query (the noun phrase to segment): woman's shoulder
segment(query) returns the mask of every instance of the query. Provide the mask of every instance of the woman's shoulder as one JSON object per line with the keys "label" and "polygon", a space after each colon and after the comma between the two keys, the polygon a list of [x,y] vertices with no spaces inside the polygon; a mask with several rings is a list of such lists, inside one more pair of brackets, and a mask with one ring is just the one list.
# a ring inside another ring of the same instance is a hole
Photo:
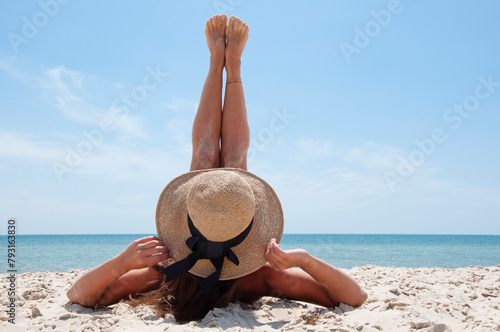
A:
{"label": "woman's shoulder", "polygon": [[237,290],[239,295],[238,298],[240,301],[251,303],[259,299],[263,296],[270,295],[268,279],[274,274],[274,270],[269,263],[267,263],[258,270],[246,276],[242,277]]}

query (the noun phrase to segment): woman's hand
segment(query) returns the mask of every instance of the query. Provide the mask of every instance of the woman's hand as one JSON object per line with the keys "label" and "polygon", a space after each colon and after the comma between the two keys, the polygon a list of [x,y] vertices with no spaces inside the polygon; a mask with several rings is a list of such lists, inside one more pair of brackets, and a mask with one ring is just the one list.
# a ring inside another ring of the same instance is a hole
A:
{"label": "woman's hand", "polygon": [[300,249],[287,250],[285,251],[281,249],[279,245],[273,237],[270,242],[265,253],[265,257],[274,269],[274,270],[279,271],[290,268],[295,267],[302,267],[303,262],[307,259],[308,254],[306,250]]}
{"label": "woman's hand", "polygon": [[[147,271],[137,274],[135,271],[130,274],[130,271],[152,266],[170,257],[170,251],[159,238],[151,236],[133,241],[123,252],[107,261],[99,266],[87,272],[78,280],[68,292],[67,295],[71,302],[78,303],[84,306],[91,307],[99,304],[101,300],[108,304],[116,302],[126,295],[126,292],[132,293],[134,289],[140,292],[144,287],[144,275],[147,275]],[[119,283],[119,287],[116,286],[115,281],[123,277],[127,272],[129,276],[128,281]],[[135,275],[135,280],[138,280],[137,275],[142,276],[140,285],[137,281],[132,282],[130,281],[131,274]],[[108,294],[103,300],[104,293]]]}
{"label": "woman's hand", "polygon": [[160,238],[152,236],[148,236],[134,241],[117,257],[121,262],[122,266],[126,272],[135,269],[150,267],[171,257],[169,248],[165,246]]}
{"label": "woman's hand", "polygon": [[[272,239],[268,246],[265,256],[267,260],[275,271],[283,271],[269,274],[266,281],[267,285],[273,292],[265,295],[275,296],[276,290],[281,297],[314,303],[329,307],[343,303],[353,306],[360,306],[366,301],[367,297],[366,293],[355,280],[343,271],[311,255],[307,251],[300,249],[288,250],[284,251],[280,248],[275,239]],[[285,270],[293,267],[300,267],[302,271],[296,269]]]}

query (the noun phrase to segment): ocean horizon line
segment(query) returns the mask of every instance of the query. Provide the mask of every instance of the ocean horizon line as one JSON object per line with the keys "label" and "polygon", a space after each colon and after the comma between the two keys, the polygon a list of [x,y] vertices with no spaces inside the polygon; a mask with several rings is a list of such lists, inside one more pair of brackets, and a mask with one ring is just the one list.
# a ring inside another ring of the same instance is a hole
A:
{"label": "ocean horizon line", "polygon": [[[307,250],[310,254],[335,266],[345,268],[368,265],[411,267],[436,266],[452,268],[472,265],[481,266],[497,266],[500,262],[500,235],[445,234],[307,234],[285,233],[279,243],[284,250],[299,248]],[[140,233],[138,234],[30,234],[16,235],[16,266],[21,271],[41,271],[45,270],[58,271],[79,268],[92,268],[119,254],[134,240],[153,234]],[[0,236],[0,243],[6,246],[8,236]]]}

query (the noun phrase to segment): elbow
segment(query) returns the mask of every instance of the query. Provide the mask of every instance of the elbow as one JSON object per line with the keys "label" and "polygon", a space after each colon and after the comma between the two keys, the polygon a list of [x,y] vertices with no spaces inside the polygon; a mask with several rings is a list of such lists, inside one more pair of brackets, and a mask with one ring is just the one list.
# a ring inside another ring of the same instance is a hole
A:
{"label": "elbow", "polygon": [[77,295],[77,294],[72,287],[67,293],[66,292],[67,297],[71,303],[75,303],[81,305],[85,307],[93,307],[97,304],[96,303],[95,301],[89,301],[78,296]]}
{"label": "elbow", "polygon": [[66,295],[70,302],[73,303],[77,303],[78,299],[76,295],[75,294],[73,287],[68,291],[67,291]]}
{"label": "elbow", "polygon": [[362,289],[360,289],[360,291],[357,297],[354,299],[352,304],[349,305],[353,306],[360,306],[363,304],[364,304],[368,297],[368,294]]}
{"label": "elbow", "polygon": [[[348,298],[343,301],[342,299],[340,302],[353,307],[358,307],[365,303],[368,297],[368,294],[362,289],[355,293],[357,294],[353,294]],[[340,303],[336,302],[335,306],[339,304]]]}

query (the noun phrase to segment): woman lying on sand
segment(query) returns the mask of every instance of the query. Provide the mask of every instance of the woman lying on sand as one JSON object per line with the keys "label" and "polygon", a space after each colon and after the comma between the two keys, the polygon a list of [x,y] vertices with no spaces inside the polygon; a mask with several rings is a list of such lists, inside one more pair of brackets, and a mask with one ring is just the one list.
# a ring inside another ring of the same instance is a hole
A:
{"label": "woman lying on sand", "polygon": [[[301,249],[283,251],[278,244],[283,231],[283,215],[280,203],[273,189],[263,180],[247,171],[247,152],[249,145],[249,128],[240,71],[240,61],[249,33],[249,27],[238,18],[230,17],[228,24],[226,15],[217,15],[207,20],[205,33],[210,54],[210,66],[194,121],[192,137],[193,152],[190,172],[182,175],[171,181],[161,194],[157,207],[156,222],[159,238],[151,236],[136,240],[120,254],[83,275],[66,294],[71,301],[89,307],[103,307],[130,297],[133,303],[155,305],[159,315],[171,312],[178,321],[201,320],[213,307],[222,307],[235,300],[251,303],[264,296],[272,296],[308,302],[328,307],[336,306],[340,303],[356,306],[362,305],[368,296],[350,276]],[[224,102],[222,106],[222,75],[224,67],[227,74]]]}

